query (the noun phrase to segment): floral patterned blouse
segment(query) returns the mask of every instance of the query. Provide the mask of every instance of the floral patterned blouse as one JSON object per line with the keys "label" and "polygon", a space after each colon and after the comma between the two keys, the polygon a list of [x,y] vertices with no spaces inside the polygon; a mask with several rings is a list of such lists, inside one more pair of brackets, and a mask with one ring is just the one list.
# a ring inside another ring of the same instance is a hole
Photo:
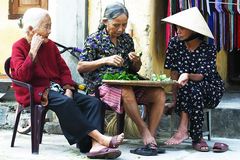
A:
{"label": "floral patterned blouse", "polygon": [[181,41],[176,37],[174,37],[170,40],[166,53],[165,68],[177,71],[179,74],[186,73],[204,74],[204,78],[203,80],[207,81],[212,84],[215,85],[220,86],[218,87],[223,88],[223,82],[220,76],[217,71],[216,64],[216,57],[217,51],[215,46],[207,44],[207,43],[203,41],[198,47],[197,49],[196,49],[192,52],[189,51],[183,41]]}
{"label": "floral patterned blouse", "polygon": [[88,89],[88,93],[93,93],[96,86],[101,84],[101,75],[104,75],[106,72],[111,73],[116,73],[125,70],[128,72],[131,70],[131,64],[130,60],[128,56],[129,53],[134,51],[134,44],[132,38],[127,33],[123,33],[122,35],[117,38],[117,46],[116,46],[111,42],[110,37],[106,31],[105,29],[96,32],[87,37],[86,41],[85,42],[83,51],[80,55],[80,61],[92,61],[100,59],[104,57],[106,57],[114,55],[121,55],[124,60],[124,66],[122,67],[118,67],[106,65],[99,68],[94,71],[85,73],[83,73],[83,77]]}

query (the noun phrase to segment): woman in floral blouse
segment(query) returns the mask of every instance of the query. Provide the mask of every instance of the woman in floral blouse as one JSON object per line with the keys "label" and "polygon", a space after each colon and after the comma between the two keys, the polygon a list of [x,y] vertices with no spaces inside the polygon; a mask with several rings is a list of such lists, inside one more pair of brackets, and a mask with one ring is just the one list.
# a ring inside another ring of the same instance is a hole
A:
{"label": "woman in floral blouse", "polygon": [[175,110],[181,117],[179,126],[177,131],[170,139],[165,142],[168,145],[173,145],[180,144],[181,142],[189,137],[188,130],[188,124],[190,121],[190,135],[192,139],[192,144],[193,148],[199,151],[209,151],[208,144],[202,139],[202,129],[204,118],[203,108],[215,108],[219,103],[224,91],[224,84],[217,71],[216,64],[216,56],[217,52],[215,46],[208,44],[203,40],[205,35],[206,36],[213,38],[212,34],[201,14],[196,7],[195,7],[176,14],[163,20],[164,21],[177,25],[177,36],[172,38],[169,43],[166,53],[165,68],[171,69],[171,73],[172,79],[178,80],[180,86],[175,86],[173,89],[173,102],[170,107],[176,107]]}
{"label": "woman in floral blouse", "polygon": [[[145,146],[144,149],[138,149],[136,154],[146,154],[142,151],[149,151],[151,155],[157,155],[157,144],[155,138],[155,134],[162,114],[165,101],[165,95],[163,89],[159,88],[137,88],[129,86],[124,86],[118,87],[116,86],[102,85],[101,75],[108,73],[119,73],[125,71],[128,73],[137,74],[142,64],[140,57],[135,53],[133,39],[125,31],[128,21],[128,12],[124,5],[120,3],[114,3],[106,7],[101,25],[99,27],[98,31],[90,35],[86,40],[84,50],[80,56],[80,60],[77,68],[80,74],[82,72],[90,94],[94,93],[95,87],[101,85],[99,88],[100,94],[100,98],[117,112],[122,113],[123,108],[129,116],[136,124],[141,134]],[[149,122],[147,124],[141,119],[138,108],[138,104],[147,104],[149,109]]]}

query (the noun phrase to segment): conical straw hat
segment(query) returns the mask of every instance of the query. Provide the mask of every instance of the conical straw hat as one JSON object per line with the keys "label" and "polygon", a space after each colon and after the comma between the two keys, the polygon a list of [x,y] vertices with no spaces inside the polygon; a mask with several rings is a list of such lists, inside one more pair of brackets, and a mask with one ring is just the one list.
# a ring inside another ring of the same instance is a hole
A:
{"label": "conical straw hat", "polygon": [[163,19],[162,20],[162,21],[177,25],[188,29],[198,33],[214,39],[213,35],[206,22],[204,18],[200,12],[197,7],[193,7],[186,10],[184,10],[171,16],[167,17]]}

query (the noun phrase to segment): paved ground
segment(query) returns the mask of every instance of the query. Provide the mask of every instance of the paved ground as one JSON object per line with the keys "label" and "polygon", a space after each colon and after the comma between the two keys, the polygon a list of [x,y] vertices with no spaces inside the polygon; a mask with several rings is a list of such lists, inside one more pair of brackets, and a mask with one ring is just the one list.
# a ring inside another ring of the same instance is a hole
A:
{"label": "paved ground", "polygon": [[[18,159],[27,160],[75,160],[88,159],[85,154],[80,153],[78,149],[74,145],[70,146],[62,135],[46,134],[43,135],[43,142],[40,146],[40,151],[39,155],[32,155],[30,148],[30,135],[24,135],[18,134],[15,143],[15,147],[11,149],[10,145],[12,130],[0,130],[0,160],[16,160]],[[187,141],[182,144],[178,146],[170,147],[163,146],[168,151],[164,154],[160,154],[157,156],[148,157],[144,156],[140,156],[133,154],[129,153],[129,150],[141,145],[140,140],[125,140],[123,145],[121,145],[119,149],[122,151],[122,154],[117,160],[171,160],[240,160],[240,140],[238,139],[212,138],[208,143],[211,149],[215,141],[216,142],[223,142],[229,144],[229,151],[222,153],[215,153],[211,151],[203,153],[192,150],[190,141]],[[162,142],[162,140],[159,141]]]}
{"label": "paved ground", "polygon": [[[20,159],[25,160],[75,160],[88,159],[85,154],[80,153],[78,149],[74,145],[72,146],[69,145],[63,135],[45,134],[43,136],[43,142],[40,146],[40,151],[39,155],[32,155],[31,152],[30,139],[30,135],[25,135],[17,134],[14,148],[10,148],[10,143],[12,134],[12,130],[0,129],[0,160],[16,160]],[[156,160],[240,160],[240,139],[214,138],[208,142],[211,149],[215,142],[221,142],[225,143],[229,145],[229,151],[222,153],[215,153],[211,151],[206,153],[197,152],[192,149],[191,145],[190,140],[185,142],[182,144],[177,146],[169,147],[164,146],[167,152],[163,154],[156,156],[148,157],[131,154],[128,150],[136,148],[142,144],[140,140],[130,140],[128,139],[124,140],[124,144],[118,148],[122,151],[122,155],[116,160],[149,160],[147,159]],[[230,94],[226,94],[219,106],[219,108],[230,108],[239,109],[239,90]],[[232,123],[234,118],[230,117],[231,119],[229,125],[238,124],[236,123]],[[161,145],[164,140],[160,138],[159,142]],[[11,114],[7,115],[7,119],[11,119]],[[236,131],[240,127],[234,127]],[[226,129],[229,133],[231,130]],[[226,122],[226,119],[221,122]],[[7,122],[11,125],[10,121]]]}

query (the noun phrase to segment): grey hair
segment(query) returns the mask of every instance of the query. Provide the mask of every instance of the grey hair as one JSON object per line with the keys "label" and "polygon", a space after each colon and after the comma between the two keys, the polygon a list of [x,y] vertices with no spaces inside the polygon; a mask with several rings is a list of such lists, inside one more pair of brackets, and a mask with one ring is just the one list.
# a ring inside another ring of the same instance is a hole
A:
{"label": "grey hair", "polygon": [[128,18],[129,14],[128,11],[125,6],[122,3],[116,2],[115,3],[109,4],[105,9],[104,13],[103,18],[105,18],[109,20],[114,19],[123,14],[125,14]]}
{"label": "grey hair", "polygon": [[31,8],[29,9],[24,13],[22,21],[23,23],[23,30],[26,34],[29,30],[29,27],[33,27],[31,28],[36,29],[39,25],[42,19],[47,15],[49,15],[48,11],[44,9],[40,8]]}
{"label": "grey hair", "polygon": [[[103,19],[111,20],[116,18],[121,15],[124,14],[128,17],[129,17],[129,14],[127,9],[122,3],[116,2],[114,3],[112,3],[106,6],[103,17]],[[101,23],[98,29],[101,30],[106,27],[105,26],[103,23],[102,23]]]}

